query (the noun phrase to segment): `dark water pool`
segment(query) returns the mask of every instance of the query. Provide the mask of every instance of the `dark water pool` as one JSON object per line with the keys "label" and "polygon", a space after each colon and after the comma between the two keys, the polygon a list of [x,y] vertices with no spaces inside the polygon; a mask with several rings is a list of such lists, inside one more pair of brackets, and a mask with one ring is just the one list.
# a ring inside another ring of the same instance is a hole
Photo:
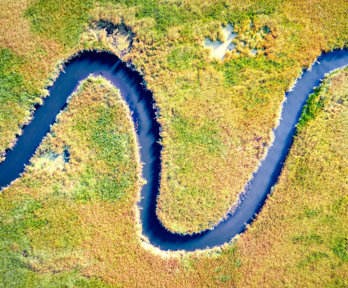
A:
{"label": "dark water pool", "polygon": [[144,88],[142,84],[143,80],[139,74],[129,68],[114,55],[104,52],[84,52],[67,63],[64,70],[49,89],[50,96],[45,99],[44,104],[36,109],[32,122],[23,128],[23,134],[19,137],[15,147],[7,152],[6,158],[0,165],[0,187],[4,187],[20,176],[36,149],[55,121],[56,116],[66,105],[67,98],[77,87],[80,81],[86,78],[91,74],[103,76],[112,82],[121,92],[122,96],[129,106],[136,125],[141,157],[144,164],[142,173],[147,182],[141,192],[142,199],[139,204],[143,230],[144,235],[148,237],[152,245],[164,250],[185,250],[189,251],[217,246],[229,241],[236,235],[244,231],[247,224],[251,223],[254,217],[260,210],[272,187],[276,182],[291,145],[296,126],[307,98],[314,87],[318,85],[326,73],[348,64],[348,50],[339,50],[321,55],[309,71],[305,71],[293,90],[287,93],[279,126],[274,130],[275,140],[266,157],[246,189],[246,196],[233,214],[223,221],[213,230],[209,230],[197,235],[183,236],[171,233],[165,230],[157,218],[155,212],[156,197],[158,193],[161,164],[160,157],[161,147],[158,143],[160,127],[156,120],[152,93]]}

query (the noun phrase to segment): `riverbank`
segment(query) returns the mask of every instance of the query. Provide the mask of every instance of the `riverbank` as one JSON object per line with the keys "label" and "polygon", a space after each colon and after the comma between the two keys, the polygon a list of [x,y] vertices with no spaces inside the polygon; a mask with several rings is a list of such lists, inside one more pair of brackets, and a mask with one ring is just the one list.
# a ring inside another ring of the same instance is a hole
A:
{"label": "riverbank", "polygon": [[[314,119],[308,120],[298,133],[278,184],[255,222],[233,245],[226,245],[212,253],[191,253],[178,258],[161,258],[143,249],[139,242],[135,226],[134,201],[137,194],[135,161],[136,151],[133,145],[131,120],[126,121],[128,113],[115,90],[102,80],[89,80],[74,97],[53,128],[53,132],[41,146],[27,173],[0,197],[1,221],[1,265],[0,278],[7,287],[69,285],[80,287],[114,287],[120,285],[127,287],[138,285],[144,287],[196,287],[200,285],[224,287],[248,287],[289,284],[298,286],[304,283],[315,286],[344,284],[347,269],[343,235],[348,232],[343,226],[345,217],[344,204],[345,189],[343,185],[346,173],[341,161],[346,158],[347,144],[344,137],[347,108],[347,69],[325,80],[320,93],[314,100],[323,102]],[[64,171],[59,168],[54,171],[36,165],[38,159],[49,151],[59,154],[68,146],[70,154],[69,162],[65,164]],[[120,190],[107,185],[110,175],[117,184],[131,176],[133,184]],[[104,135],[114,135],[105,148]],[[109,175],[116,168],[118,173]],[[109,153],[113,154],[110,162]]]}
{"label": "riverbank", "polygon": [[[0,142],[3,149],[9,146],[15,135],[30,114],[30,107],[46,94],[43,90],[49,83],[48,75],[54,75],[58,64],[80,50],[93,48],[115,50],[102,33],[94,35],[95,28],[92,24],[99,19],[120,23],[122,19],[136,33],[131,52],[123,56],[123,60],[130,61],[144,74],[149,89],[153,91],[159,110],[159,119],[163,128],[162,180],[158,214],[164,224],[172,231],[183,233],[192,233],[213,227],[229,209],[242,189],[264,153],[264,148],[270,141],[269,135],[275,124],[278,109],[286,89],[299,74],[302,67],[310,64],[322,51],[341,47],[346,43],[344,29],[345,18],[340,5],[333,11],[328,1],[323,3],[325,12],[316,13],[320,18],[313,17],[317,8],[307,3],[293,1],[284,5],[274,6],[269,14],[248,15],[254,10],[266,11],[267,3],[250,6],[229,4],[233,15],[225,14],[223,9],[212,17],[209,11],[215,11],[216,5],[208,3],[207,10],[201,11],[195,3],[189,4],[193,11],[200,11],[196,19],[188,15],[178,23],[174,21],[179,13],[174,7],[160,6],[173,13],[174,22],[162,23],[156,10],[143,16],[136,17],[136,11],[144,11],[140,3],[138,7],[108,4],[85,5],[85,1],[75,1],[73,5],[60,14],[60,10],[39,0],[29,12],[25,12],[27,3],[7,3],[2,10],[2,26],[8,28],[1,38],[1,47],[8,47],[13,55],[6,69],[12,74],[16,73],[23,83],[13,82],[17,88],[9,90],[9,95],[14,96],[1,104],[1,124]],[[210,58],[209,51],[204,49],[202,42],[210,35],[212,40],[222,25],[234,20],[235,29],[246,44],[254,42],[252,32],[267,25],[270,32],[264,42],[265,50],[252,59],[243,54],[235,59],[228,59],[220,64]],[[74,22],[64,21],[77,12],[83,16]],[[91,15],[92,29],[84,22]],[[55,20],[46,23],[46,15]],[[297,27],[290,23],[304,23]],[[17,92],[27,91],[26,96]],[[53,23],[64,23],[58,27]],[[24,33],[18,33],[18,26]],[[3,79],[9,79],[6,72]],[[335,18],[335,26],[330,25]],[[238,170],[230,169],[238,166]]]}

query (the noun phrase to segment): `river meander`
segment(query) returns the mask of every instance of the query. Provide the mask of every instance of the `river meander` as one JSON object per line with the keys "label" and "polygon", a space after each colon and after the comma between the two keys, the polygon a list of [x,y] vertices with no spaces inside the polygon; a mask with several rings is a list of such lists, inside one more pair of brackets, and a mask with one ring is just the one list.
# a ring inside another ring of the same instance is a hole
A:
{"label": "river meander", "polygon": [[240,203],[228,217],[222,221],[212,230],[208,230],[198,234],[184,236],[167,231],[160,223],[155,213],[156,199],[159,189],[161,166],[160,126],[156,120],[155,104],[151,93],[142,85],[143,79],[139,74],[128,67],[115,55],[104,52],[84,52],[69,61],[54,83],[49,89],[49,95],[34,113],[32,121],[23,128],[23,132],[12,150],[7,151],[6,158],[0,165],[0,187],[5,187],[20,176],[43,139],[50,129],[50,125],[54,124],[57,115],[67,104],[67,99],[78,86],[80,82],[91,74],[103,76],[119,89],[123,98],[129,106],[136,129],[140,150],[141,161],[144,163],[142,171],[143,178],[148,182],[141,189],[141,201],[138,203],[143,234],[147,237],[152,245],[163,250],[181,250],[192,251],[198,249],[212,248],[228,242],[235,236],[243,232],[261,209],[271,189],[276,183],[292,143],[294,133],[304,105],[313,88],[317,86],[326,74],[333,70],[348,65],[348,50],[337,50],[329,53],[322,54],[312,66],[310,70],[304,71],[292,91],[285,94],[285,99],[278,126],[273,130],[274,140],[251,181],[247,184]]}

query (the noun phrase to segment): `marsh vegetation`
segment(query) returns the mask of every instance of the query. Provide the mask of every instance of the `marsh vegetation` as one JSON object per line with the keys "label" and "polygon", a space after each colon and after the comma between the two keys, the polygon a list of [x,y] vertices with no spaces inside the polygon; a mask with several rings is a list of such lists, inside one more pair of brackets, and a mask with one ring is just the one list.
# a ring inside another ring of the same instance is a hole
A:
{"label": "marsh vegetation", "polygon": [[[1,0],[0,5],[0,152],[11,146],[22,125],[28,121],[35,104],[40,102],[46,93],[45,88],[55,76],[60,63],[78,51],[85,49],[102,49],[114,52],[142,72],[148,88],[152,90],[159,109],[159,119],[163,128],[162,180],[157,214],[167,228],[174,232],[191,233],[212,227],[228,210],[262,157],[285,92],[299,75],[302,68],[307,66],[323,51],[344,47],[347,42],[346,1],[193,1],[111,1],[107,0],[17,1]],[[181,258],[163,259],[142,248],[136,235],[134,208],[137,179],[131,124],[127,119],[127,110],[117,100],[117,92],[101,80],[91,80],[73,101],[50,137],[42,144],[26,175],[0,195],[0,262],[0,279],[5,287],[52,287],[65,285],[69,287],[165,287],[301,286],[304,282],[310,286],[343,287],[347,285],[346,224],[346,166],[347,144],[345,134],[346,120],[347,70],[329,78],[311,99],[278,185],[253,226],[233,245],[228,245],[212,255],[187,255]],[[209,50],[202,44],[207,37],[214,40],[219,38],[220,27],[231,23],[240,40],[239,53],[227,55],[222,62],[211,57]],[[105,28],[92,26],[100,20],[118,24],[124,23],[134,34],[131,47],[123,55],[113,44]],[[40,155],[61,155],[68,146],[70,155],[69,161],[53,169],[36,169]],[[260,51],[254,58],[249,55],[254,47]],[[255,35],[261,31],[265,34],[262,39]]]}

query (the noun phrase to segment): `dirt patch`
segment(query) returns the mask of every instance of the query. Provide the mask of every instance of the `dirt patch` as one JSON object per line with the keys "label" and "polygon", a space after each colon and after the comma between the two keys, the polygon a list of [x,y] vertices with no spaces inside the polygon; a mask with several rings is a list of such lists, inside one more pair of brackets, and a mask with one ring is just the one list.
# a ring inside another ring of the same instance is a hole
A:
{"label": "dirt patch", "polygon": [[104,30],[106,33],[106,37],[110,42],[113,47],[119,52],[122,57],[127,54],[131,51],[135,34],[130,27],[126,25],[123,21],[121,23],[115,24],[110,21],[101,19],[94,23],[92,30]]}

